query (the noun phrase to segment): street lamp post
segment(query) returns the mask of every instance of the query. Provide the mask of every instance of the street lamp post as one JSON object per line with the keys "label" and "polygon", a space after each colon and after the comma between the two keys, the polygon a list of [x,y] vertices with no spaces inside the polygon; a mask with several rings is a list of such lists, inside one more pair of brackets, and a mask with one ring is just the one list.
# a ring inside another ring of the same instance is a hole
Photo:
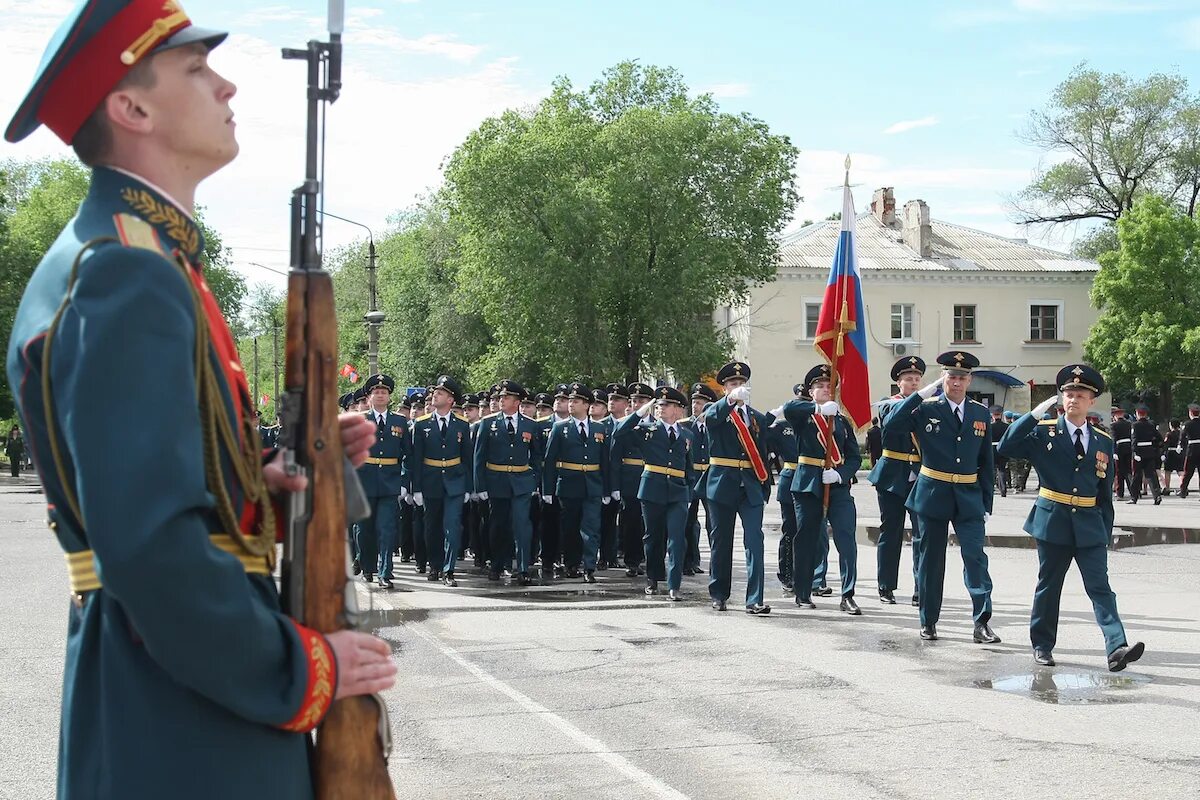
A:
{"label": "street lamp post", "polygon": [[364,317],[368,330],[368,355],[370,374],[377,374],[379,370],[378,360],[379,328],[386,318],[385,313],[378,310],[376,284],[376,250],[371,229],[366,224],[317,209],[317,213],[355,225],[368,231],[369,241],[368,281],[369,305],[368,313]]}

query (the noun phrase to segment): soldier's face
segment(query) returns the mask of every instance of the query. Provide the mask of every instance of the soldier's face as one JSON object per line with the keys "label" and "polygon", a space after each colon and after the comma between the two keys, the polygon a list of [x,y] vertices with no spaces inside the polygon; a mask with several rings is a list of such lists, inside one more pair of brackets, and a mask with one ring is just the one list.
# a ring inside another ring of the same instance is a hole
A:
{"label": "soldier's face", "polygon": [[436,388],[432,395],[432,403],[433,407],[443,414],[452,406],[454,399],[453,395],[447,390],[442,388]]}
{"label": "soldier's face", "polygon": [[723,386],[726,394],[733,389],[744,385],[748,382],[745,378],[737,377],[726,380]]}
{"label": "soldier's face", "polygon": [[909,372],[900,375],[897,381],[897,385],[902,396],[907,397],[917,390],[923,377],[922,375],[914,372]]}
{"label": "soldier's face", "polygon": [[607,413],[607,407],[606,403],[600,402],[592,402],[590,409],[590,414],[593,419],[602,419]]}
{"label": "soldier's face", "polygon": [[692,412],[693,416],[700,416],[703,412],[706,405],[707,401],[702,398],[696,398],[691,401]]}
{"label": "soldier's face", "polygon": [[380,386],[375,386],[370,393],[370,405],[377,411],[381,411],[386,409],[390,400],[391,393],[386,387]]}
{"label": "soldier's face", "polygon": [[821,403],[828,402],[831,398],[831,381],[824,379],[813,382],[811,389],[811,395],[814,403]]}
{"label": "soldier's face", "polygon": [[943,385],[944,392],[948,398],[956,404],[960,404],[965,398],[967,390],[971,382],[971,374],[962,375],[958,374],[947,373]]}
{"label": "soldier's face", "polygon": [[587,416],[590,405],[590,400],[586,400],[578,398],[572,398],[567,401],[570,415],[578,419],[582,419]]}
{"label": "soldier's face", "polygon": [[629,409],[629,401],[622,397],[612,396],[608,402],[608,408],[614,417],[623,417]]}
{"label": "soldier's face", "polygon": [[512,415],[518,413],[520,402],[518,398],[510,395],[502,395],[499,400],[501,412],[507,415]]}
{"label": "soldier's face", "polygon": [[470,423],[477,422],[481,415],[479,407],[475,406],[468,406],[465,410],[465,415]]}
{"label": "soldier's face", "polygon": [[657,405],[660,418],[668,424],[675,424],[683,417],[683,407],[673,402],[662,402]]}
{"label": "soldier's face", "polygon": [[553,412],[561,416],[561,415],[570,413],[569,408],[569,401],[565,398],[554,398]]}
{"label": "soldier's face", "polygon": [[1068,389],[1062,393],[1062,402],[1067,418],[1072,421],[1085,419],[1095,402],[1095,396],[1090,390],[1082,389]]}
{"label": "soldier's face", "polygon": [[527,401],[523,401],[519,404],[520,408],[520,413],[526,416],[533,416],[535,412],[535,408],[533,404]]}

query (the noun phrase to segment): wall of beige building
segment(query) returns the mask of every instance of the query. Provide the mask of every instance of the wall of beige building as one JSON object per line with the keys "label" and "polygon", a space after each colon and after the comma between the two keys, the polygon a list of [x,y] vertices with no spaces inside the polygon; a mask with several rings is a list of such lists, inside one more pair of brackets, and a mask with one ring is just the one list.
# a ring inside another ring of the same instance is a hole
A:
{"label": "wall of beige building", "polygon": [[[1057,371],[1066,363],[1083,360],[1082,345],[1098,314],[1088,299],[1094,272],[951,272],[927,270],[885,271],[863,271],[863,293],[868,329],[868,359],[872,399],[884,397],[891,392],[890,367],[898,356],[898,346],[931,364],[927,375],[937,375],[934,360],[939,353],[952,348],[971,352],[981,361],[981,368],[1014,376],[1022,385],[1008,388],[1003,381],[975,376],[971,390],[989,394],[1007,409],[1023,412],[1051,393]],[[791,396],[791,388],[820,359],[810,335],[815,312],[806,313],[806,306],[819,306],[827,279],[826,272],[781,269],[777,281],[755,288],[746,307],[718,310],[715,321],[731,330],[737,356],[752,365],[753,405],[768,410]],[[955,342],[955,306],[974,307],[975,340]],[[1053,320],[1055,339],[1037,342],[1030,316],[1037,305],[1043,321]],[[907,307],[909,317],[898,338],[893,337],[893,305]],[[1100,397],[1096,407],[1107,418],[1110,398]],[[1028,380],[1035,383],[1031,396]]]}

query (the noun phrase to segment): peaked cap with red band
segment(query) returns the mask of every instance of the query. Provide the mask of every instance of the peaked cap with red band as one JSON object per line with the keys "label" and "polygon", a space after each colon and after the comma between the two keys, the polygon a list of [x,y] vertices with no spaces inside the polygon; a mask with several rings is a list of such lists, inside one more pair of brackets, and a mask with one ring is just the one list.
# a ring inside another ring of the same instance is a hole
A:
{"label": "peaked cap with red band", "polygon": [[5,138],[11,142],[19,142],[45,123],[64,143],[71,144],[82,125],[134,66],[149,55],[189,44],[202,43],[211,50],[226,38],[227,33],[194,27],[176,0],[82,0],[61,25],[47,47],[31,87],[5,131]]}

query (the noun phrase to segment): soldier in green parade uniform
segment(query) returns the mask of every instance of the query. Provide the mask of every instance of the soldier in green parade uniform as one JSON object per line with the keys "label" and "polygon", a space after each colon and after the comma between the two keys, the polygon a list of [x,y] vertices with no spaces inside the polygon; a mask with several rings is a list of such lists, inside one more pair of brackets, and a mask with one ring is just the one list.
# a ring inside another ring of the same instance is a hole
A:
{"label": "soldier in green parade uniform", "polygon": [[[920,532],[918,515],[905,506],[916,480],[920,464],[920,455],[911,434],[887,430],[885,426],[882,433],[883,453],[867,478],[876,488],[881,520],[877,551],[877,582],[880,601],[886,604],[895,604],[895,592],[898,588],[899,561],[902,550],[905,517],[909,518],[912,530],[913,593],[912,605],[919,605],[918,579]],[[899,358],[892,367],[889,375],[900,391],[889,400],[901,401],[916,391],[926,370],[926,363],[916,355]],[[879,419],[883,426],[895,403],[879,403]]]}
{"label": "soldier in green parade uniform", "polygon": [[610,502],[608,465],[610,449],[607,431],[590,420],[587,414],[592,398],[589,387],[577,382],[568,385],[567,396],[571,416],[566,420],[556,422],[549,431],[542,470],[542,502],[557,502],[560,506],[560,531],[565,551],[567,541],[577,539],[586,583],[596,583],[594,573],[598,559],[601,507]]}
{"label": "soldier in green parade uniform", "polygon": [[[535,488],[530,504],[530,515],[532,531],[531,554],[531,562],[540,563],[542,553],[543,523],[544,505],[540,500],[540,478],[538,484]],[[535,413],[533,417],[535,429],[539,438],[540,452],[544,454],[547,434],[550,426],[548,422],[553,405],[553,392],[539,392],[534,397]]]}
{"label": "soldier in green parade uniform", "polygon": [[258,432],[260,439],[261,445],[263,449],[274,449],[277,443],[280,427],[278,423],[270,425],[265,425],[261,411],[257,413],[258,424]]}
{"label": "soldier in green parade uniform", "polygon": [[412,493],[415,505],[424,509],[424,529],[427,555],[430,561],[429,581],[442,580],[447,586],[454,587],[458,585],[454,574],[460,550],[462,510],[474,488],[473,457],[470,428],[465,419],[452,413],[452,405],[462,394],[459,383],[448,375],[438,377],[431,393],[433,413],[419,417],[412,425]]}
{"label": "soldier in green parade uniform", "polygon": [[761,435],[776,419],[749,407],[750,392],[747,385],[751,372],[748,364],[736,361],[725,365],[718,371],[717,379],[725,388],[725,396],[708,407],[704,414],[704,423],[710,433],[709,466],[706,489],[713,521],[709,590],[713,608],[719,611],[726,611],[732,580],[732,557],[735,520],[741,519],[747,567],[746,612],[755,615],[770,613],[771,607],[763,602],[764,580],[762,517],[769,490],[769,476],[762,453]]}
{"label": "soldier in green parade uniform", "polygon": [[[992,584],[985,552],[985,523],[992,510],[994,469],[988,423],[991,416],[982,404],[966,399],[972,370],[980,364],[973,354],[949,350],[939,355],[936,362],[944,367],[942,377],[897,404],[890,411],[884,426],[884,434],[916,435],[922,467],[905,506],[918,514],[921,536],[919,575],[920,637],[926,640],[936,640],[942,601],[949,524],[954,525],[964,565],[964,580],[973,604],[973,640],[977,643],[998,643],[1001,639],[990,629]],[[945,393],[940,397],[931,396],[943,384]]]}
{"label": "soldier in green parade uniform", "polygon": [[706,541],[711,549],[712,519],[708,509],[708,503],[705,485],[709,466],[709,438],[703,415],[708,405],[716,402],[717,398],[712,388],[700,381],[692,385],[691,396],[692,417],[682,422],[694,433],[692,453],[693,467],[696,477],[688,513],[687,534],[687,554],[685,560],[684,575],[704,574],[701,564],[699,510],[702,504],[705,510]]}
{"label": "soldier in green parade uniform", "polygon": [[998,450],[1004,455],[1019,455],[1031,461],[1039,476],[1039,495],[1023,526],[1034,538],[1038,549],[1039,573],[1032,608],[1030,633],[1036,664],[1054,667],[1053,651],[1056,641],[1062,585],[1073,560],[1077,564],[1104,638],[1109,671],[1119,671],[1140,658],[1145,650],[1143,642],[1129,646],[1107,575],[1107,547],[1113,527],[1114,446],[1110,436],[1088,424],[1085,416],[1105,387],[1102,375],[1087,364],[1070,364],[1059,371],[1056,382],[1063,397],[1065,414],[1054,420],[1040,421],[1041,416],[1058,398],[1052,397],[1024,416],[1005,433]]}
{"label": "soldier in green parade uniform", "polygon": [[[862,613],[854,598],[857,572],[856,509],[850,490],[850,481],[861,464],[861,455],[853,425],[842,415],[837,402],[831,399],[831,372],[828,364],[819,364],[808,371],[802,386],[811,394],[811,400],[797,398],[770,413],[775,416],[782,415],[792,427],[797,443],[796,465],[789,488],[795,504],[796,534],[793,545],[793,584],[796,604],[802,608],[814,609],[808,577],[813,575],[818,554],[822,551],[820,538],[827,538],[823,526],[827,519],[838,552],[841,581],[840,610],[856,616]],[[824,504],[828,486],[828,506]]]}
{"label": "soldier in green parade uniform", "polygon": [[[464,545],[468,545],[472,553],[474,568],[487,571],[490,558],[489,540],[490,532],[487,517],[487,503],[476,494],[471,495],[464,511],[463,522],[463,531]],[[473,453],[478,439],[478,433],[482,416],[481,409],[481,393],[468,393],[464,395],[463,414],[471,430],[471,445]]]}
{"label": "soldier in green parade uniform", "polygon": [[655,390],[661,419],[650,417],[655,400],[647,401],[618,425],[614,435],[617,439],[628,439],[631,445],[627,451],[637,453],[645,460],[638,494],[644,517],[644,544],[647,579],[646,595],[656,595],[659,581],[667,581],[669,598],[674,602],[682,601],[681,585],[686,549],[686,532],[687,512],[695,477],[692,467],[693,432],[680,424],[688,400],[682,392],[672,387],[664,386]]}
{"label": "soldier in green parade uniform", "polygon": [[[263,452],[255,426],[254,408],[235,343],[204,278],[202,234],[193,217],[196,187],[238,154],[230,104],[236,88],[208,66],[208,53],[226,34],[194,27],[179,5],[161,0],[90,0],[78,4],[52,38],[31,87],[5,131],[8,141],[19,142],[44,123],[92,169],[90,188],[76,215],[46,253],[26,287],[8,340],[7,370],[22,425],[37,459],[51,529],[66,554],[71,592],[59,732],[58,797],[138,798],[168,793],[180,798],[312,796],[309,736],[335,698],[386,690],[396,673],[386,642],[352,630],[323,635],[282,614],[272,572],[285,494],[304,488],[304,478],[287,476],[279,452]],[[128,376],[153,364],[163,401],[131,408]],[[372,431],[359,417],[341,418],[342,445],[355,464],[365,458]]]}
{"label": "soldier in green parade uniform", "polygon": [[[610,472],[612,476],[611,498],[620,505],[619,520],[620,542],[624,555],[627,578],[644,574],[643,564],[644,552],[644,521],[637,493],[641,483],[643,460],[635,453],[626,452],[629,446],[629,440],[619,441],[614,440],[612,444]],[[637,408],[653,398],[653,390],[645,383],[636,382],[629,384],[627,391],[631,405]]]}
{"label": "soldier in green parade uniform", "polygon": [[371,507],[371,514],[359,523],[356,547],[365,582],[371,583],[377,572],[379,587],[393,589],[393,554],[399,542],[399,498],[405,491],[405,469],[410,460],[411,446],[408,421],[401,414],[387,410],[396,384],[390,376],[379,374],[369,377],[363,387],[370,403],[370,409],[364,415],[375,431],[375,439],[369,456],[357,472]]}
{"label": "soldier in green parade uniform", "polygon": [[[780,506],[781,520],[781,534],[778,550],[778,568],[777,577],[786,592],[793,591],[793,546],[797,531],[796,511],[791,492],[791,485],[797,465],[798,443],[795,431],[787,420],[780,413],[764,435],[763,442],[769,456],[777,458],[780,464],[777,480],[776,499]],[[799,398],[804,388],[804,384],[795,384],[792,388],[793,396]]]}
{"label": "soldier in green parade uniform", "polygon": [[526,389],[515,381],[504,380],[499,383],[500,412],[481,419],[473,454],[474,485],[478,490],[477,497],[489,506],[489,550],[492,555],[489,578],[498,581],[501,569],[510,565],[515,548],[517,582],[523,586],[529,584],[533,560],[532,535],[529,507],[541,470],[541,437],[537,422],[519,412],[520,403],[527,395]]}
{"label": "soldier in green parade uniform", "polygon": [[[619,529],[618,523],[620,508],[620,503],[610,503],[602,507],[601,518],[601,538],[600,559],[598,565],[599,570],[618,567],[620,546],[618,537]],[[608,414],[602,420],[611,433],[624,418],[630,414],[628,391],[625,384],[614,382],[606,386]]]}

